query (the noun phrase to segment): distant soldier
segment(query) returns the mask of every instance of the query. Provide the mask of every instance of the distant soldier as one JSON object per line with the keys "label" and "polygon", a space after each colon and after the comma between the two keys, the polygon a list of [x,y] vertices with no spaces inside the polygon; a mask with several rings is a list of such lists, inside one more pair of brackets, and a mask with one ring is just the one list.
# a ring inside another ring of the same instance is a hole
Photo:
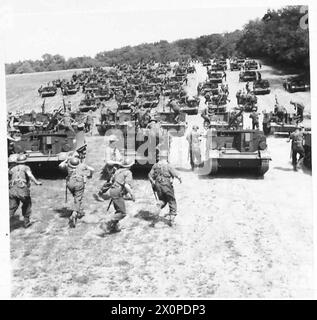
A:
{"label": "distant soldier", "polygon": [[33,175],[29,166],[25,165],[27,159],[26,155],[18,155],[16,161],[16,165],[9,170],[9,204],[10,216],[14,215],[18,208],[20,203],[22,203],[22,214],[24,218],[24,227],[27,228],[31,226],[31,222],[30,220],[32,204],[30,192],[30,179],[37,185],[42,185]]}
{"label": "distant soldier", "polygon": [[130,168],[133,164],[133,162],[128,163],[126,161],[119,164],[114,165],[115,171],[111,179],[109,188],[104,194],[103,198],[106,200],[110,199],[114,207],[115,212],[107,218],[106,222],[103,223],[101,227],[106,233],[110,233],[122,231],[118,228],[118,223],[124,218],[125,218],[127,213],[125,203],[125,198],[131,199],[132,201],[136,201],[132,189],[132,184],[133,180],[132,175]]}
{"label": "distant soldier", "polygon": [[75,132],[73,128],[72,125],[74,123],[74,119],[72,119],[72,118],[68,112],[65,112],[62,119],[58,122],[58,124],[62,124],[65,129],[73,132],[74,134]]}
{"label": "distant soldier", "polygon": [[72,105],[71,101],[68,101],[67,105],[66,106],[67,111],[70,112],[72,111]]}
{"label": "distant soldier", "polygon": [[274,112],[278,118],[279,121],[283,123],[285,122],[286,124],[287,120],[287,112],[286,108],[279,104],[279,103],[276,96],[275,97],[275,102]]}
{"label": "distant soldier", "polygon": [[297,112],[296,116],[297,122],[298,123],[303,121],[303,115],[305,107],[302,103],[291,101],[290,100],[290,104],[294,105],[294,108]]}
{"label": "distant soldier", "polygon": [[174,113],[174,119],[175,123],[178,123],[180,115],[181,110],[179,105],[176,101],[175,99],[170,99],[170,102],[169,100],[168,105],[170,108]]}
{"label": "distant soldier", "polygon": [[248,94],[250,91],[250,87],[249,80],[246,84],[246,85],[245,87]]}
{"label": "distant soldier", "polygon": [[84,194],[87,177],[91,177],[94,171],[93,168],[80,161],[79,157],[74,156],[67,159],[58,166],[63,169],[67,169],[68,174],[66,180],[66,194],[68,189],[74,198],[74,202],[75,208],[69,218],[69,226],[73,229],[76,225],[77,219],[84,217],[84,212],[82,207],[82,203]]}
{"label": "distant soldier", "polygon": [[250,118],[252,119],[252,128],[253,130],[256,129],[258,130],[259,128],[259,113],[256,112],[256,109],[253,109],[253,110],[249,117]]}
{"label": "distant soldier", "polygon": [[208,104],[206,103],[211,102],[211,95],[208,91],[204,96],[205,100],[205,104]]}
{"label": "distant soldier", "polygon": [[239,106],[240,102],[240,99],[242,92],[241,88],[240,90],[238,90],[236,94],[237,103]]}
{"label": "distant soldier", "polygon": [[[171,227],[177,214],[177,208],[172,179],[177,178],[181,184],[182,181],[181,178],[174,168],[168,163],[168,150],[164,150],[159,153],[160,159],[157,163],[153,165],[148,177],[152,186],[153,190],[157,196],[159,200],[159,204],[160,210],[164,208],[169,203],[169,213],[164,217],[169,217],[167,224]],[[156,217],[151,226],[155,225],[159,218],[159,212]]]}
{"label": "distant soldier", "polygon": [[188,134],[186,138],[189,144],[189,152],[190,164],[193,171],[195,167],[200,165],[201,163],[201,157],[200,140],[201,134],[198,132],[199,128],[198,126],[194,125],[191,130]]}
{"label": "distant soldier", "polygon": [[227,81],[226,78],[226,72],[224,70],[223,73],[222,78],[225,80],[223,81]]}
{"label": "distant soldier", "polygon": [[258,70],[257,73],[258,78],[257,76],[258,80],[261,80],[261,74]]}
{"label": "distant soldier", "polygon": [[[289,140],[286,142],[290,142],[292,139],[292,145],[291,149],[292,157],[292,163],[294,171],[297,171],[297,165],[299,161],[303,158],[304,158],[305,154],[303,143],[304,139],[303,137],[303,133],[301,132],[300,128],[297,127],[294,132],[290,135]],[[297,159],[297,155],[299,154],[299,159]]]}
{"label": "distant soldier", "polygon": [[86,132],[90,133],[91,136],[92,134],[92,130],[94,122],[93,113],[92,115],[92,110],[89,110],[88,114],[86,118],[85,125]]}

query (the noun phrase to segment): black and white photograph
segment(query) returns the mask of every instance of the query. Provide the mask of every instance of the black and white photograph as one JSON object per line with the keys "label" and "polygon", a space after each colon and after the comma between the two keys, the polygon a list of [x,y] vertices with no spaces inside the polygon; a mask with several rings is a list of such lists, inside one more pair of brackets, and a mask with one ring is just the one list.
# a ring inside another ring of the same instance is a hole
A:
{"label": "black and white photograph", "polygon": [[314,71],[311,67],[310,27],[312,23],[309,5],[287,3],[250,1],[248,5],[231,2],[183,1],[39,1],[4,1],[0,3],[1,55],[3,76],[1,108],[2,141],[1,164],[1,235],[7,242],[2,252],[8,251],[7,281],[8,296],[14,299],[245,299],[313,299],[315,295],[314,270],[314,234],[312,154],[312,109],[311,80]]}

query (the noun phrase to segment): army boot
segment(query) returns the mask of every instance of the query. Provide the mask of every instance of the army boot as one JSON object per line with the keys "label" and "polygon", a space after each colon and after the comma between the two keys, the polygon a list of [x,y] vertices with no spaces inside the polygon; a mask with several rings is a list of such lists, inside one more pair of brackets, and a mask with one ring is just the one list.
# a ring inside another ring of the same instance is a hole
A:
{"label": "army boot", "polygon": [[175,220],[176,214],[174,213],[169,213],[164,216],[166,219],[166,224],[171,227],[173,226]]}
{"label": "army boot", "polygon": [[69,226],[70,228],[74,228],[76,227],[77,217],[77,212],[75,211],[74,210],[72,214],[69,218]]}

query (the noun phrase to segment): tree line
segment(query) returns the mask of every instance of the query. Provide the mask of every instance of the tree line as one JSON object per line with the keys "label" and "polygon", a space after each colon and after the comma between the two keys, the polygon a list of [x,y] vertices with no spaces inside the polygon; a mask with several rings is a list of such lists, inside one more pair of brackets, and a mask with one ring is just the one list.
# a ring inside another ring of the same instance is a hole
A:
{"label": "tree line", "polygon": [[288,6],[278,10],[269,10],[262,19],[251,20],[240,30],[219,34],[204,35],[194,39],[183,39],[172,42],[162,40],[158,42],[141,44],[134,46],[127,46],[109,51],[99,52],[94,58],[85,56],[66,59],[60,55],[44,54],[41,60],[28,60],[5,64],[6,74],[61,70],[93,67],[100,66],[111,66],[123,63],[135,64],[141,62],[157,61],[162,62],[196,59],[203,60],[209,58],[228,58],[234,56],[248,56],[254,58],[270,59],[282,64],[309,69],[309,37],[308,28],[303,27],[307,22],[300,6]]}

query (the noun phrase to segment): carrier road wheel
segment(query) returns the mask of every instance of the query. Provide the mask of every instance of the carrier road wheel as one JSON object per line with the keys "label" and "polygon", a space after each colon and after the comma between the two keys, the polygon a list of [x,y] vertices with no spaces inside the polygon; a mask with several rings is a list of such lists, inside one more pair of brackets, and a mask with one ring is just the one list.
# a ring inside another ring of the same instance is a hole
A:
{"label": "carrier road wheel", "polygon": [[258,175],[261,176],[262,176],[268,171],[269,167],[269,160],[268,160],[264,159],[266,160],[261,160],[261,163],[259,168],[258,169]]}
{"label": "carrier road wheel", "polygon": [[218,169],[218,160],[216,159],[209,159],[210,170],[210,174],[213,175],[215,175],[217,173]]}

